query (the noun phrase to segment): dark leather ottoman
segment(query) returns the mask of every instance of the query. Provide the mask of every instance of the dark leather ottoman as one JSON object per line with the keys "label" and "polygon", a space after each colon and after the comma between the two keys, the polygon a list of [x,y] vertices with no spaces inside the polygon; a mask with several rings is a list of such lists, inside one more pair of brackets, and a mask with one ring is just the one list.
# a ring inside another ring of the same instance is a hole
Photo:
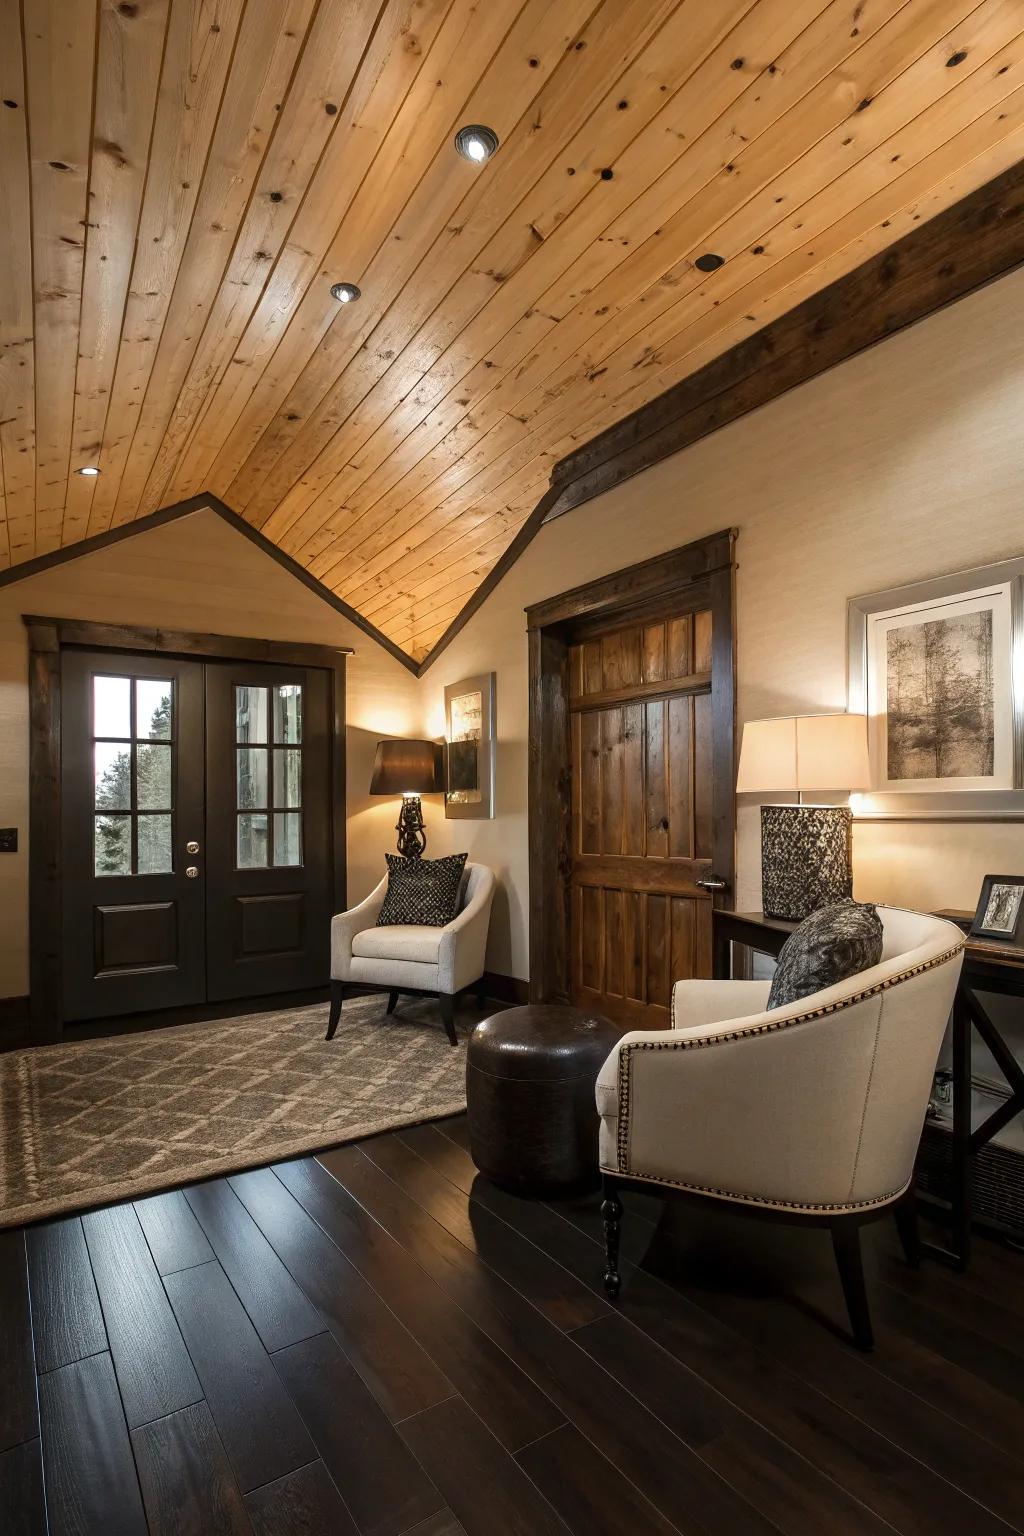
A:
{"label": "dark leather ottoman", "polygon": [[479,1170],[494,1182],[517,1193],[540,1195],[562,1192],[598,1182],[598,1121],[594,1089],[600,1068],[624,1031],[602,1016],[564,1005],[538,1004],[508,1009],[477,1025],[470,1038],[467,1055],[467,1099],[472,1158]]}

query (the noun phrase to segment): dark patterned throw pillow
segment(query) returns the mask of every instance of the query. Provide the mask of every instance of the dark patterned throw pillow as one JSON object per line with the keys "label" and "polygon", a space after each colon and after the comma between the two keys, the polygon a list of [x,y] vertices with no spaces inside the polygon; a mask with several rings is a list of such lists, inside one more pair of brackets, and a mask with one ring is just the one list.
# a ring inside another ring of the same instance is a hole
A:
{"label": "dark patterned throw pillow", "polygon": [[406,925],[410,924],[443,927],[456,916],[461,879],[468,854],[463,853],[434,860],[386,855],[388,870],[388,887],[377,921],[378,926]]}
{"label": "dark patterned throw pillow", "polygon": [[874,905],[857,903],[848,897],[817,909],[801,922],[782,947],[767,1004],[769,1010],[784,1006],[832,986],[879,963],[882,955],[882,924]]}

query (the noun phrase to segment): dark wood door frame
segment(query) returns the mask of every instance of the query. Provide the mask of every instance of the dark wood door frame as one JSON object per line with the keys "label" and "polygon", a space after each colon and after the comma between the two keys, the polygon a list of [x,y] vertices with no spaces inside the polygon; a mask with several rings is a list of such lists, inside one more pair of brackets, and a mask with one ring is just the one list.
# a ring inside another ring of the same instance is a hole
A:
{"label": "dark wood door frame", "polygon": [[713,778],[713,870],[726,881],[726,890],[715,897],[715,905],[732,906],[735,868],[735,700],[734,549],[736,530],[728,529],[528,607],[529,700],[528,831],[530,898],[530,1002],[567,1001],[570,995],[571,770],[568,659],[570,642],[649,615],[653,619],[699,587],[712,613],[712,701],[715,747]]}
{"label": "dark wood door frame", "polygon": [[53,1043],[62,1039],[62,920],[61,771],[61,651],[71,647],[129,652],[154,652],[213,661],[236,660],[324,668],[331,678],[330,733],[331,841],[335,909],[344,910],[346,903],[346,819],[345,784],[346,660],[352,649],[203,633],[177,632],[23,614],[29,640],[30,750],[29,837],[30,1040],[32,1044]]}

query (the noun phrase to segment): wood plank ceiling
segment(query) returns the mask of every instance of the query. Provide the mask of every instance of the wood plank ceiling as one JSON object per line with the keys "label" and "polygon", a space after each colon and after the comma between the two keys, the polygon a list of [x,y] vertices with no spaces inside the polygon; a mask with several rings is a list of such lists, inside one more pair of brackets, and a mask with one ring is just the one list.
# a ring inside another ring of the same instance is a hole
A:
{"label": "wood plank ceiling", "polygon": [[[430,650],[513,538],[563,455],[1024,156],[1024,5],[1015,0],[354,0],[0,0],[0,566],[54,551],[194,495],[212,491],[416,660]],[[491,161],[475,167],[452,148],[457,127],[487,123],[502,141]],[[328,290],[339,279],[360,285],[360,301],[339,306]],[[693,264],[707,251],[726,258],[710,275]]]}

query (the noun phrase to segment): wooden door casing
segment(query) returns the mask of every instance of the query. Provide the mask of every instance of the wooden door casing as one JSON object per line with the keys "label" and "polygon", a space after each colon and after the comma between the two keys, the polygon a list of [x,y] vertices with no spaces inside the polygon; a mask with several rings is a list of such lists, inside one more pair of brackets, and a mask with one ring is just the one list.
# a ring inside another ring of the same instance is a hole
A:
{"label": "wooden door casing", "polygon": [[571,994],[574,1002],[635,1023],[657,1026],[667,1022],[672,982],[686,977],[711,975],[711,901],[697,881],[711,874],[713,847],[711,669],[712,615],[708,608],[637,622],[568,646],[568,669],[571,755]]}

